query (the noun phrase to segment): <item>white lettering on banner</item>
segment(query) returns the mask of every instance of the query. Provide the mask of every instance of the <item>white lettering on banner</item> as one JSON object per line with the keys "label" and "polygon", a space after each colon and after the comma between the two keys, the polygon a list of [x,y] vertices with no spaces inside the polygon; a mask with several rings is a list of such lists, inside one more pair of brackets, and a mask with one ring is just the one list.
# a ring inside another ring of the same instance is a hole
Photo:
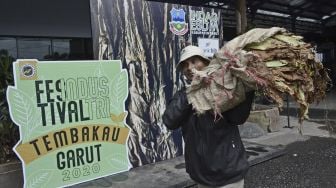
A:
{"label": "white lettering on banner", "polygon": [[211,35],[219,35],[219,18],[218,13],[215,13],[213,9],[211,12],[206,12],[203,10],[190,10],[190,28],[191,34]]}

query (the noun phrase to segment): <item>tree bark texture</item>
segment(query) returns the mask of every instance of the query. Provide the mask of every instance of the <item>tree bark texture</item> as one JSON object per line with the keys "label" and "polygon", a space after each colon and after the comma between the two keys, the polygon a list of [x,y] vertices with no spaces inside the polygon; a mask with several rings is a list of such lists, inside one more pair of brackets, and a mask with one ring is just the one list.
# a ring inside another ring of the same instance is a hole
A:
{"label": "tree bark texture", "polygon": [[162,121],[162,116],[167,102],[177,90],[181,88],[183,84],[180,74],[175,71],[176,65],[178,61],[180,51],[187,43],[193,43],[193,38],[198,36],[190,36],[189,32],[182,36],[174,35],[169,29],[170,13],[171,7],[182,8],[186,11],[186,19],[188,19],[188,6],[146,1],[142,0],[90,0],[91,16],[94,53],[96,59],[121,59],[123,63],[123,67],[128,70],[129,82],[129,95],[125,105],[128,112],[127,123],[130,127],[131,131],[128,143],[130,161],[134,167],[179,156],[183,153],[182,140],[181,132],[179,130],[173,131],[168,131]]}

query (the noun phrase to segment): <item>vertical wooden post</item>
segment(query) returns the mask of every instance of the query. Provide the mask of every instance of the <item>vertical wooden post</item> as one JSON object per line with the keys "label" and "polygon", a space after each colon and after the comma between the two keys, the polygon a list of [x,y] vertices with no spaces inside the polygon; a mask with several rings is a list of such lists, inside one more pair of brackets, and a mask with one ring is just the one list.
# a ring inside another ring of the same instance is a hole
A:
{"label": "vertical wooden post", "polygon": [[236,0],[236,23],[237,23],[236,27],[236,31],[237,35],[241,34],[245,32],[247,27],[246,7],[246,0]]}
{"label": "vertical wooden post", "polygon": [[296,16],[291,16],[291,29],[293,33],[296,33]]}
{"label": "vertical wooden post", "polygon": [[288,10],[290,11],[290,16],[291,30],[292,33],[296,33],[296,20],[297,16],[294,11],[293,9]]}

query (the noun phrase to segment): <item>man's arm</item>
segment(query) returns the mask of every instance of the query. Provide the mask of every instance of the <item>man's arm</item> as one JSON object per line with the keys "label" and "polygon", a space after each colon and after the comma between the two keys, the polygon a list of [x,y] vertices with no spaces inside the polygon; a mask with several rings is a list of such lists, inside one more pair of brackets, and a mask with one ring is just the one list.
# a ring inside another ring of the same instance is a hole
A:
{"label": "man's arm", "polygon": [[186,94],[184,90],[182,91],[178,91],[174,96],[167,106],[162,118],[163,118],[163,122],[167,127],[169,129],[176,129],[181,126],[181,123],[185,117],[192,109],[190,104],[188,104],[188,102]]}
{"label": "man's arm", "polygon": [[252,91],[246,93],[246,97],[245,101],[244,101],[235,107],[231,109],[224,113],[225,116],[230,124],[235,125],[239,125],[245,123],[245,122],[247,119],[249,117],[252,104],[254,97],[254,91]]}

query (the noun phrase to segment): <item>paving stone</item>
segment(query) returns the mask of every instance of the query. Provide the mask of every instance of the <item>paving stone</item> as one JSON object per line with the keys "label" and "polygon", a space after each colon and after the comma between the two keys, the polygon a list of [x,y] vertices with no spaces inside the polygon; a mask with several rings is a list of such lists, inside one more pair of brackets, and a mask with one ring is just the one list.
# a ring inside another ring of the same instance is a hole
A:
{"label": "paving stone", "polygon": [[239,129],[241,137],[244,138],[256,138],[267,134],[267,132],[258,125],[258,124],[250,122],[246,122],[245,124],[241,125],[239,125]]}

